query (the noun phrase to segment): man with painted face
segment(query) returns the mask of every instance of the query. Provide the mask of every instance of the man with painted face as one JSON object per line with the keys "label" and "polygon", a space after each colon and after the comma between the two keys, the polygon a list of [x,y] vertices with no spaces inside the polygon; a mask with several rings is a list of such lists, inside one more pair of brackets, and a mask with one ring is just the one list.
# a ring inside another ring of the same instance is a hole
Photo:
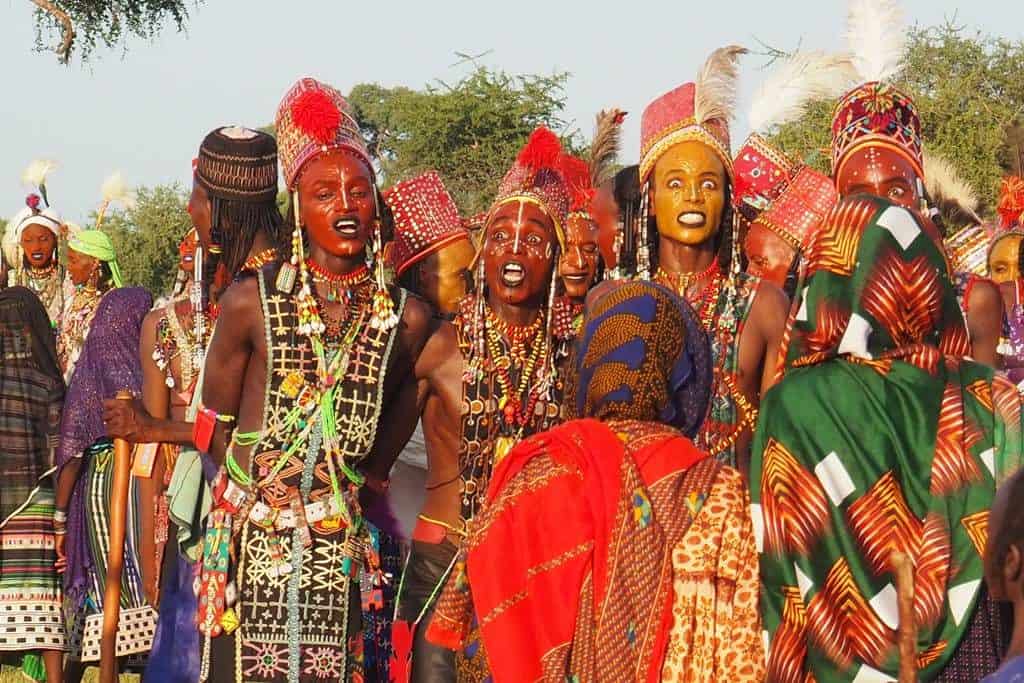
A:
{"label": "man with painted face", "polygon": [[459,301],[468,293],[471,283],[470,275],[475,253],[468,231],[463,225],[456,206],[436,171],[429,171],[412,179],[398,183],[383,192],[383,197],[391,212],[394,225],[394,239],[390,256],[399,282],[406,289],[423,297],[443,316],[452,316],[457,310]]}
{"label": "man with painted face", "polygon": [[565,154],[561,167],[571,194],[571,210],[565,222],[565,248],[560,257],[558,267],[561,290],[571,308],[574,319],[581,315],[583,303],[587,293],[600,277],[602,264],[599,246],[599,230],[592,208],[595,192],[591,183],[589,166],[584,160]]}
{"label": "man with painted face", "polygon": [[384,580],[366,521],[373,498],[384,492],[391,465],[413,431],[417,417],[415,364],[433,328],[430,307],[383,283],[378,226],[378,200],[372,161],[347,102],[335,88],[305,77],[287,91],[275,120],[282,173],[291,196],[292,250],[288,260],[235,283],[221,299],[221,314],[206,360],[207,372],[216,372],[217,382],[205,381],[194,441],[222,466],[212,486],[214,502],[207,525],[197,619],[208,645],[201,676],[230,681],[357,680],[363,676],[363,631],[359,585],[365,585],[369,604],[378,601]]}
{"label": "man with painted face", "polygon": [[[721,93],[734,91],[735,62],[744,49],[735,46],[721,49],[711,55],[697,83],[687,83],[654,100],[644,111],[641,126],[640,182],[645,186],[658,235],[650,246],[644,244],[639,228],[638,268],[642,274],[649,266],[655,280],[681,295],[694,307],[710,339],[716,367],[710,412],[697,438],[698,446],[745,473],[748,464],[750,431],[756,421],[758,397],[771,385],[789,303],[779,288],[739,271],[738,247],[728,199],[732,181],[732,163],[726,119],[732,108],[732,98]],[[641,211],[640,227],[645,227],[646,212]],[[643,252],[652,246],[650,258]]]}
{"label": "man with painted face", "polygon": [[[900,11],[891,0],[878,0],[865,6],[888,25],[891,34],[882,45],[872,37],[877,28],[871,21],[856,21],[853,13],[846,33],[855,66],[862,83],[845,94],[836,105],[831,124],[832,138],[831,149],[832,175],[841,198],[859,194],[867,194],[882,198],[928,217],[924,185],[925,174],[920,116],[912,99],[891,83],[902,65],[905,34],[899,20]],[[999,336],[998,324],[1001,301],[998,289],[990,282],[979,280],[971,289],[963,304],[974,359],[994,367],[998,365],[997,347]],[[942,237],[930,219],[925,221],[935,241],[941,245]],[[887,54],[878,54],[878,49],[888,50]]]}
{"label": "man with painted face", "polygon": [[[569,206],[568,192],[559,168],[560,142],[550,130],[536,130],[499,187],[498,195],[485,219],[483,241],[477,262],[474,292],[463,300],[452,325],[444,324],[427,344],[417,368],[421,380],[423,429],[428,457],[427,497],[413,533],[411,554],[402,582],[394,640],[396,655],[392,670],[410,670],[413,681],[483,681],[487,674],[486,657],[464,613],[435,614],[444,584],[466,586],[454,557],[485,497],[492,468],[518,440],[557,424],[562,418],[563,379],[557,368],[567,354],[571,321],[564,306],[552,303],[558,275],[556,265],[564,238],[563,229]],[[440,647],[426,641],[427,626],[439,623],[444,634]]]}

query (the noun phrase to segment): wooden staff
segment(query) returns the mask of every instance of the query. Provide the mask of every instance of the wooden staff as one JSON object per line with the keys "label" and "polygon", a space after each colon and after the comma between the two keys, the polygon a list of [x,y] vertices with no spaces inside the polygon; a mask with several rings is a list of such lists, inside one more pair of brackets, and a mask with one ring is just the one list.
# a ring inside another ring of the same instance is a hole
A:
{"label": "wooden staff", "polygon": [[[123,571],[129,489],[130,483],[132,446],[123,439],[114,439],[113,478],[109,514],[109,545],[106,569],[100,667],[100,683],[116,683],[118,675],[117,649],[116,645],[120,612],[121,580]],[[133,400],[133,393],[127,390],[121,390],[116,395],[117,400]]]}
{"label": "wooden staff", "polygon": [[897,639],[899,651],[899,683],[914,683],[917,679],[917,655],[916,648],[917,632],[914,611],[914,587],[913,564],[909,556],[896,550],[891,556],[891,564],[894,576],[897,595],[899,626],[898,624]]}

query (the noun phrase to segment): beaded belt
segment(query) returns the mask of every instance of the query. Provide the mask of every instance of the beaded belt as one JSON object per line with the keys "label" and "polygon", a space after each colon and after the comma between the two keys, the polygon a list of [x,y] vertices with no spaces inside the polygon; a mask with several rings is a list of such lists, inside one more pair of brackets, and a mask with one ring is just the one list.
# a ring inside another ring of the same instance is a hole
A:
{"label": "beaded belt", "polygon": [[[290,508],[279,509],[272,507],[260,501],[256,501],[250,510],[248,517],[251,522],[265,528],[273,524],[275,529],[290,529],[303,524],[298,515]],[[315,501],[303,506],[305,513],[305,524],[314,524],[330,518],[339,518],[341,511],[337,498],[331,497],[325,500]]]}

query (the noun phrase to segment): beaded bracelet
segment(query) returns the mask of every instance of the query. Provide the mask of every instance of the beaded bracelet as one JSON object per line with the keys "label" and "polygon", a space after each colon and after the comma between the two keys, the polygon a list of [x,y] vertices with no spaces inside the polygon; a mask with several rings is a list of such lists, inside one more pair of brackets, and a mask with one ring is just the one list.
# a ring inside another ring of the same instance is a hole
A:
{"label": "beaded bracelet", "polygon": [[53,515],[53,519],[55,523],[63,524],[67,522],[68,517],[66,511],[58,509],[55,509]]}

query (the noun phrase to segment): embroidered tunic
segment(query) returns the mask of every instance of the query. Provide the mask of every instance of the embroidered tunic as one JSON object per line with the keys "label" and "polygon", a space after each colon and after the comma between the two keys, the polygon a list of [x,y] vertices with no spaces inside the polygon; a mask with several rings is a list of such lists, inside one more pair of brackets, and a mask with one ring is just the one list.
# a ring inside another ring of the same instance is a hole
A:
{"label": "embroidered tunic", "polygon": [[[238,556],[238,630],[217,640],[232,640],[233,662],[218,662],[219,644],[215,645],[210,677],[222,681],[226,665],[236,681],[361,681],[363,640],[360,616],[359,569],[363,563],[362,532],[346,539],[346,526],[338,517],[326,454],[323,448],[318,417],[309,434],[308,443],[290,455],[269,483],[258,488],[256,503],[242,527]],[[258,274],[267,348],[267,376],[263,429],[250,461],[250,474],[257,483],[267,477],[296,439],[293,430],[278,429],[304,389],[318,386],[316,362],[310,342],[298,333],[298,316],[294,298],[270,288],[263,270]],[[385,373],[398,330],[382,331],[363,324],[351,346],[347,367],[339,375],[334,406],[341,452],[347,465],[353,466],[369,455],[376,435],[383,402]],[[402,315],[407,294],[401,290],[392,290],[398,317]],[[349,505],[358,509],[356,501],[345,498]]]}

